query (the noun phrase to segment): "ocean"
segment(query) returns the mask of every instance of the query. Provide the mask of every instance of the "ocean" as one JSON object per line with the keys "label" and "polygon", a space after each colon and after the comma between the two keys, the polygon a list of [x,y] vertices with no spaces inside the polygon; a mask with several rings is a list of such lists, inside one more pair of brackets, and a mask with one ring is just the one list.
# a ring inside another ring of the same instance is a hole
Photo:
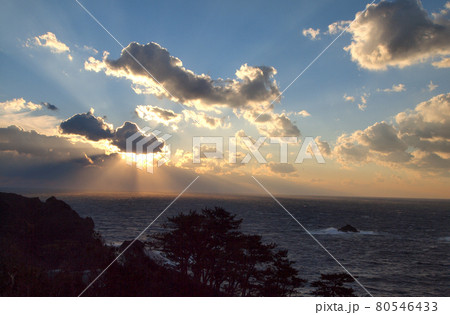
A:
{"label": "ocean", "polygon": [[[450,296],[450,201],[440,200],[389,199],[367,198],[306,198],[279,198],[279,200],[295,217],[340,263],[346,267],[373,296]],[[270,197],[185,196],[176,201],[147,231],[142,238],[147,238],[153,233],[163,231],[161,225],[169,217],[188,210],[200,210],[205,207],[221,207],[243,219],[242,228],[243,232],[262,235],[265,242],[274,242],[289,251],[289,257],[294,261],[301,277],[310,281],[318,279],[321,273],[335,273],[344,271],[330,255],[322,248]],[[131,195],[124,194],[106,195],[57,195],[82,216],[89,216],[94,220],[96,227],[108,244],[117,245],[126,240],[132,240],[154,220],[173,200],[175,196]],[[360,233],[340,233],[337,228],[349,224],[360,230]],[[364,297],[365,291],[354,283],[355,294]],[[305,293],[310,289],[306,287],[301,292]]]}

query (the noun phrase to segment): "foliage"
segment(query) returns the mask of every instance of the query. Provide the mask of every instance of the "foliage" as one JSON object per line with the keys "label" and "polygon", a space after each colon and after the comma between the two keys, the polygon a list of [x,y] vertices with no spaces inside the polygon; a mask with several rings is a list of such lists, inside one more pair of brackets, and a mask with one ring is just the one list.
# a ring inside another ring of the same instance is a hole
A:
{"label": "foliage", "polygon": [[245,234],[239,230],[242,221],[223,209],[216,206],[214,210],[205,208],[199,213],[192,211],[169,218],[164,227],[170,231],[153,235],[154,241],[151,245],[164,253],[166,257],[175,263],[178,271],[185,276],[192,276],[194,280],[229,295],[250,296],[284,296],[296,293],[296,289],[304,284],[304,280],[298,278],[298,271],[292,266],[293,262],[288,259],[287,250],[278,250],[276,244],[263,244],[261,236]]}
{"label": "foliage", "polygon": [[356,280],[346,273],[338,273],[336,274],[321,274],[320,280],[312,282],[311,286],[316,288],[311,294],[315,296],[332,297],[351,297],[355,296],[353,288],[349,287],[344,287],[344,283],[351,283]]}

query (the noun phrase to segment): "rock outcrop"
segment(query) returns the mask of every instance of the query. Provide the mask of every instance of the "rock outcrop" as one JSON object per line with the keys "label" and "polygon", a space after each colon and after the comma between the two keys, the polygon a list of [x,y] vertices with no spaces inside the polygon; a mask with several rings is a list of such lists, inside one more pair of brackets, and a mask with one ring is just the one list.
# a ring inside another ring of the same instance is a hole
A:
{"label": "rock outcrop", "polygon": [[[38,198],[30,198],[10,193],[0,193],[0,296],[78,296],[86,287],[117,255],[117,249],[104,244],[99,233],[94,231],[94,221],[90,218],[81,218],[67,203],[52,197],[43,202]],[[146,255],[144,242],[136,241],[117,263],[113,264],[83,295],[88,296],[218,296],[220,292],[205,286],[189,277],[183,276],[178,272],[157,264]],[[126,240],[119,249],[123,251],[131,242]]]}
{"label": "rock outcrop", "polygon": [[358,230],[354,227],[351,225],[348,224],[338,229],[338,231],[344,232],[359,233],[359,230]]}
{"label": "rock outcrop", "polygon": [[0,193],[0,248],[3,256],[15,257],[24,263],[38,268],[49,269],[83,270],[102,267],[108,258],[110,250],[106,248],[94,230],[94,221],[90,218],[82,218],[64,202],[51,196],[44,203],[38,198],[29,198],[9,193]]}

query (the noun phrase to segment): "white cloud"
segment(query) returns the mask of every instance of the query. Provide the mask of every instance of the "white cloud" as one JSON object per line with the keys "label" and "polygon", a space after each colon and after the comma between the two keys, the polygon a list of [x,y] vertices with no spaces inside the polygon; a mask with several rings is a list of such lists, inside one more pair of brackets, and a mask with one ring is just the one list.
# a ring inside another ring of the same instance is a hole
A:
{"label": "white cloud", "polygon": [[305,110],[302,110],[296,113],[295,114],[299,116],[306,117],[310,117],[311,115],[310,113]]}
{"label": "white cloud", "polygon": [[145,105],[138,105],[135,111],[138,116],[142,119],[148,121],[154,121],[162,124],[166,126],[170,126],[173,130],[177,130],[178,128],[177,124],[181,121],[182,115],[178,114],[171,110],[167,110],[157,106]]}
{"label": "white cloud", "polygon": [[315,141],[318,146],[320,153],[324,156],[330,156],[331,154],[331,148],[327,141],[322,141],[320,136],[319,136],[315,138]]}
{"label": "white cloud", "polygon": [[[425,61],[435,57],[445,57],[450,55],[450,25],[447,9],[438,14],[430,15],[422,6],[421,2],[417,0],[396,0],[391,2],[383,1],[368,7],[366,12],[353,22],[347,31],[352,35],[352,42],[345,49],[350,52],[352,60],[356,62],[363,68],[371,70],[384,70],[388,67],[397,67],[401,68]],[[446,66],[448,62],[445,58],[442,62],[437,62],[436,66]]]}
{"label": "white cloud", "polygon": [[25,130],[34,130],[46,135],[52,135],[57,133],[57,127],[60,121],[56,117],[48,115],[36,115],[36,111],[42,110],[44,107],[51,110],[57,109],[57,107],[51,104],[45,102],[38,104],[28,101],[23,98],[17,98],[4,102],[0,102],[0,127],[7,127],[13,125],[18,126]]}
{"label": "white cloud", "polygon": [[431,82],[427,85],[428,89],[430,92],[434,90],[439,86],[435,84],[434,85],[432,81],[429,81]]}
{"label": "white cloud", "polygon": [[437,68],[450,68],[450,58],[443,58],[439,61],[433,62],[432,65]]}
{"label": "white cloud", "polygon": [[350,96],[346,94],[345,93],[343,97],[345,101],[353,102],[355,101],[355,97],[354,96]]}
{"label": "white cloud", "polygon": [[308,37],[312,40],[316,40],[319,39],[320,31],[320,29],[317,29],[309,28],[307,29],[303,29],[302,34],[304,35],[302,36]]}
{"label": "white cloud", "polygon": [[260,115],[258,111],[244,111],[244,116],[248,121],[253,122],[257,129],[260,134],[264,136],[271,137],[275,137],[300,136],[300,131],[297,126],[295,126],[285,113],[278,114],[271,112],[267,112]]}
{"label": "white cloud", "polygon": [[33,130],[45,135],[53,135],[57,134],[57,127],[61,120],[54,116],[48,115],[31,116],[29,112],[19,112],[21,113],[8,114],[4,114],[0,115],[0,127],[7,127],[13,125],[18,126],[24,130],[30,131]]}
{"label": "white cloud", "polygon": [[28,102],[26,101],[22,98],[17,98],[19,99],[15,99],[3,102],[0,102],[0,111],[6,113],[16,113],[26,111],[33,111],[42,109],[42,105],[38,104],[36,104],[30,101]]}
{"label": "white cloud", "polygon": [[98,54],[98,50],[92,47],[85,45],[83,46],[83,50],[90,52],[92,52],[94,54]]}
{"label": "white cloud", "polygon": [[192,110],[183,110],[183,114],[186,122],[187,121],[192,120],[195,124],[198,127],[202,127],[210,129],[215,129],[220,127],[223,128],[229,128],[230,124],[225,122],[225,118],[219,118],[208,115],[206,113],[202,112],[196,112]]}
{"label": "white cloud", "polygon": [[65,44],[57,39],[55,34],[51,32],[46,32],[48,33],[38,36],[34,37],[33,39],[29,39],[27,42],[27,46],[33,45],[35,46],[39,46],[49,48],[52,53],[59,54],[64,53],[68,53],[68,57],[72,62],[73,58],[69,53],[70,53],[70,48]]}
{"label": "white cloud", "polygon": [[367,107],[367,99],[369,95],[366,93],[364,93],[360,98],[360,103],[358,104],[358,108],[362,111],[364,111]]}
{"label": "white cloud", "polygon": [[417,105],[414,109],[398,113],[395,117],[395,124],[390,124],[385,122],[377,123],[363,130],[358,130],[349,135],[344,134],[339,137],[333,151],[333,155],[341,164],[358,164],[372,162],[379,164],[387,164],[414,169],[449,175],[450,165],[450,93],[439,95]]}
{"label": "white cloud", "polygon": [[393,84],[391,88],[387,88],[382,90],[380,89],[376,90],[378,91],[382,91],[388,93],[397,92],[401,92],[406,90],[406,89],[405,85],[400,83],[401,84],[396,84],[398,85]]}
{"label": "white cloud", "polygon": [[339,33],[345,30],[351,22],[352,21],[340,21],[332,23],[328,26],[328,30],[327,33],[332,35],[335,34]]}

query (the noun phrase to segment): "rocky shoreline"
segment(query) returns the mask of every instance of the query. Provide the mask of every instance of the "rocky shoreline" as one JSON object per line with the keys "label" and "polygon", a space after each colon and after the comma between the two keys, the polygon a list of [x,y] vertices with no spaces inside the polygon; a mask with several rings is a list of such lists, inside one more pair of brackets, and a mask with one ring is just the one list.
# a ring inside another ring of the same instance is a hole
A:
{"label": "rocky shoreline", "polygon": [[[0,193],[0,296],[78,296],[84,289],[115,257],[117,248],[105,245],[99,233],[95,232],[93,219],[89,218],[81,218],[67,203],[52,197],[43,202],[38,198],[30,198],[10,193]],[[142,242],[136,241],[123,256],[121,262],[112,266],[92,287],[83,294],[87,296],[218,296],[223,294],[181,275],[175,271],[162,266],[150,258]],[[130,241],[122,243],[120,248],[124,248]]]}

